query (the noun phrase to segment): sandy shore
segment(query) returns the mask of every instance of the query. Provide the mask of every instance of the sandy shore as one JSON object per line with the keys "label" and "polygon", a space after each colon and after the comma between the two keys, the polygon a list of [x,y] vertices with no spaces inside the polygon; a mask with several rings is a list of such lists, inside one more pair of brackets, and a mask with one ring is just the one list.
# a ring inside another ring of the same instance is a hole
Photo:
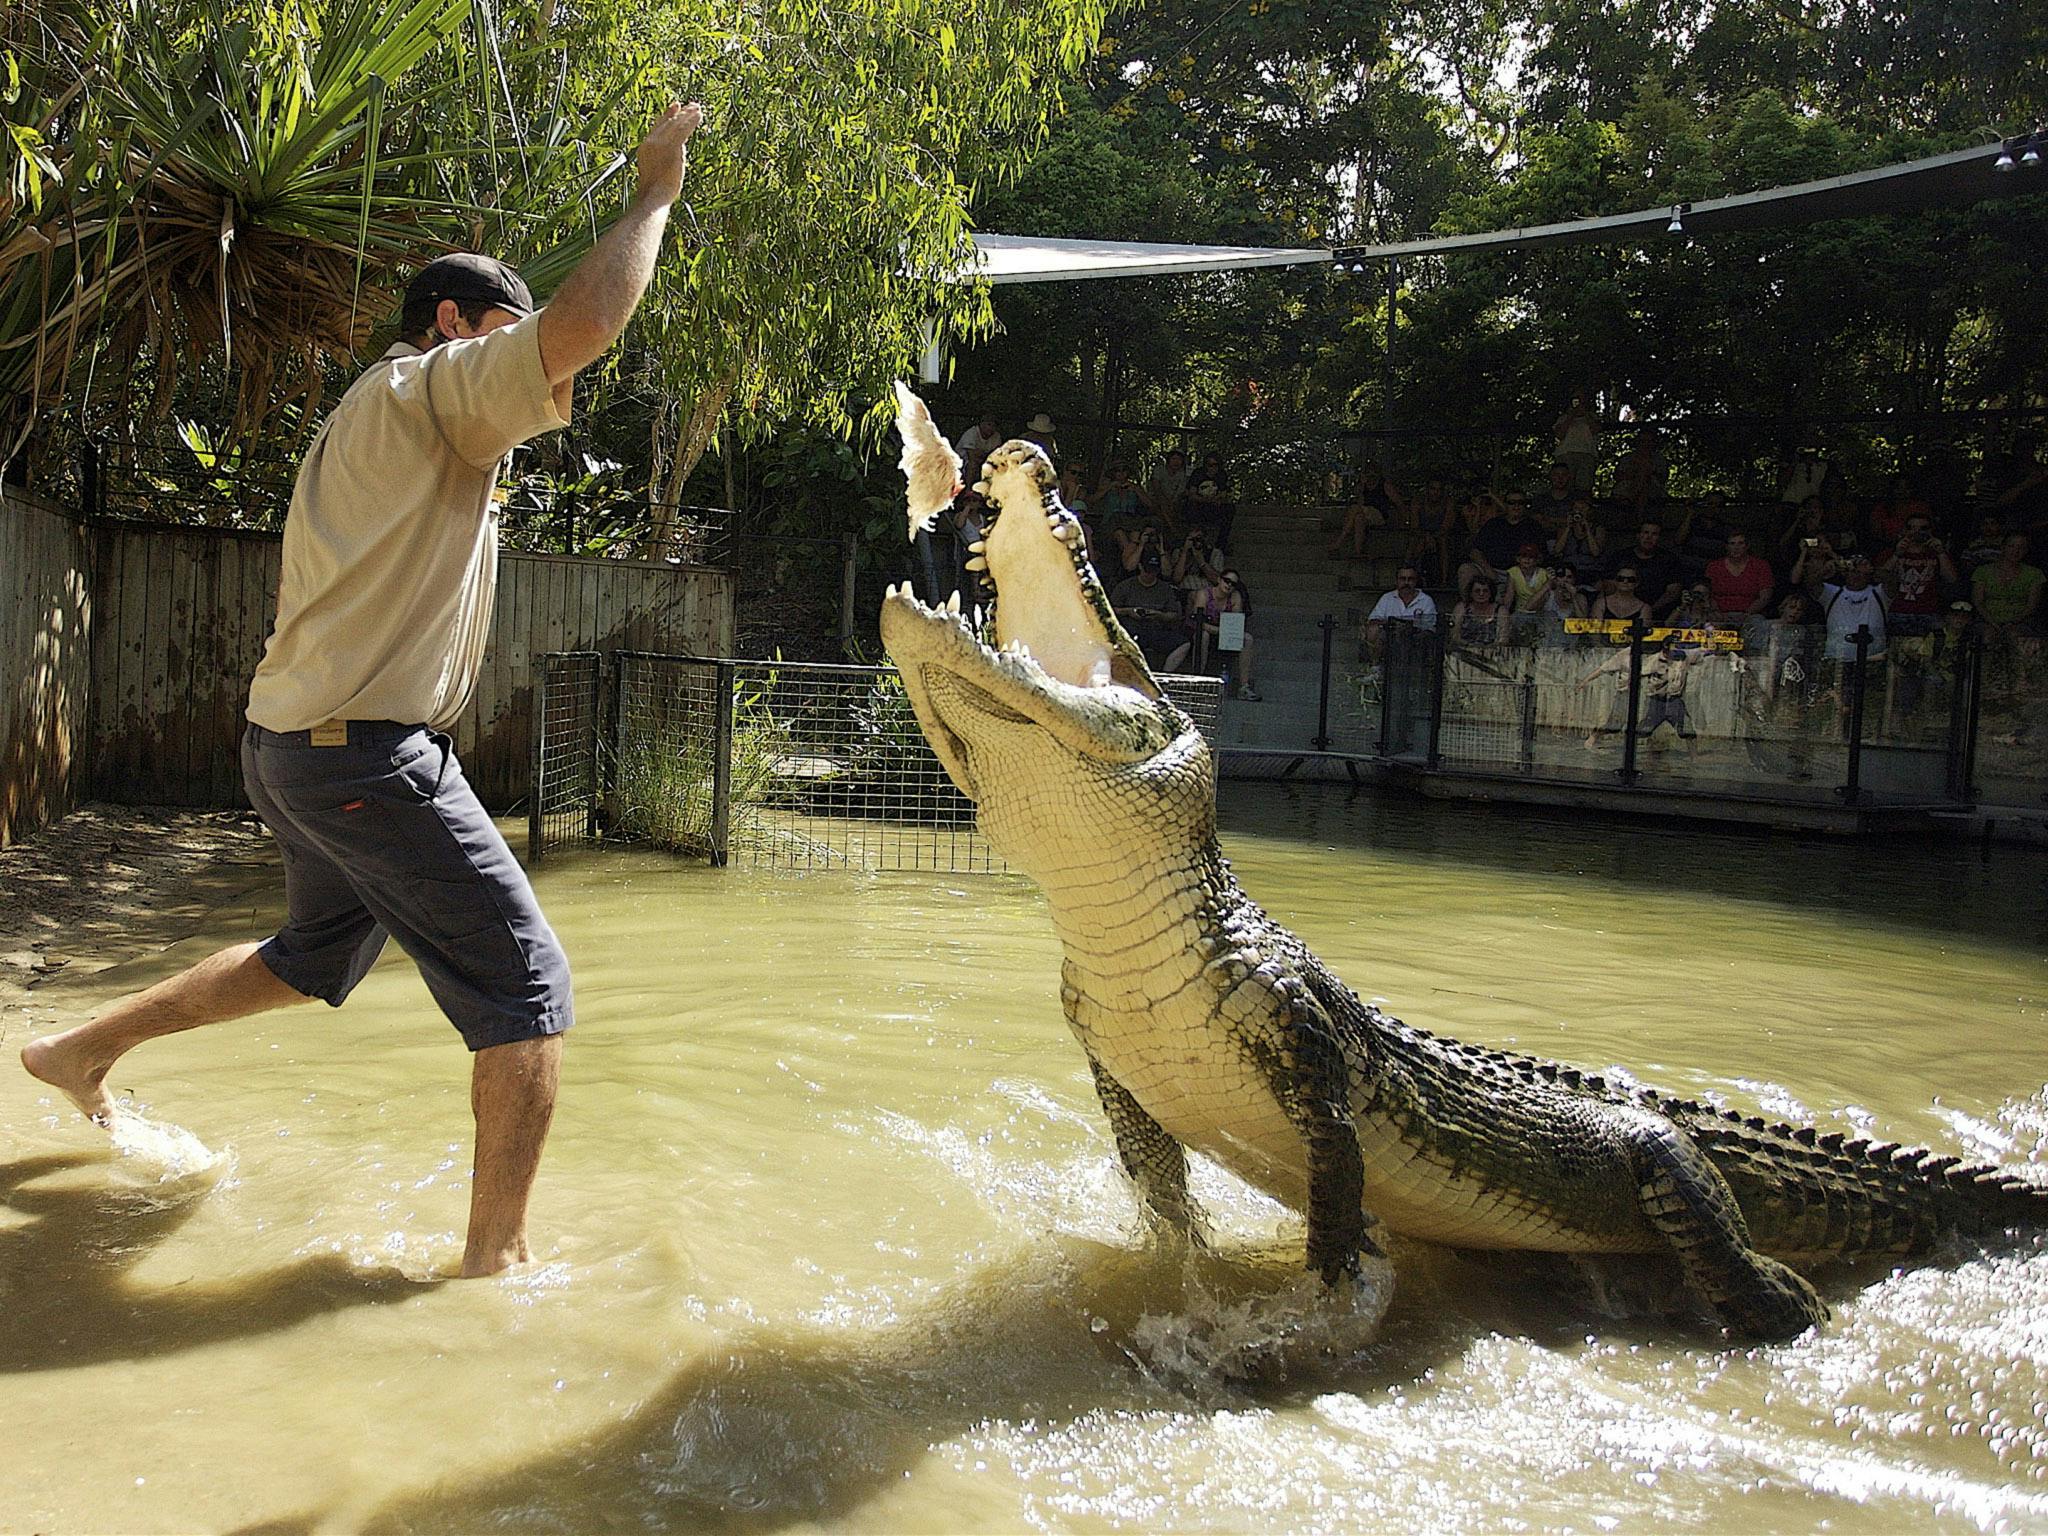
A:
{"label": "sandy shore", "polygon": [[244,891],[277,880],[279,867],[269,835],[252,813],[93,804],[80,809],[24,842],[0,851],[0,1042],[18,1043],[46,1027],[51,1009],[38,1007],[35,990],[57,980],[88,974],[161,950],[193,931],[210,911]]}

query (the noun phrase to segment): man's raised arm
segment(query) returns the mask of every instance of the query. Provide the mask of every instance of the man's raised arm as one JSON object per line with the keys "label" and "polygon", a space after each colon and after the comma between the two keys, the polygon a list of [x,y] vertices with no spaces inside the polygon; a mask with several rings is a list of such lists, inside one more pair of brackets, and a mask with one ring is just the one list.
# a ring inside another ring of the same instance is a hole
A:
{"label": "man's raised arm", "polygon": [[652,277],[671,205],[680,195],[689,139],[702,120],[702,109],[694,102],[686,106],[671,103],[637,149],[639,186],[631,205],[565,279],[540,316],[539,341],[542,363],[549,382],[561,391],[576,373],[602,356],[618,340]]}

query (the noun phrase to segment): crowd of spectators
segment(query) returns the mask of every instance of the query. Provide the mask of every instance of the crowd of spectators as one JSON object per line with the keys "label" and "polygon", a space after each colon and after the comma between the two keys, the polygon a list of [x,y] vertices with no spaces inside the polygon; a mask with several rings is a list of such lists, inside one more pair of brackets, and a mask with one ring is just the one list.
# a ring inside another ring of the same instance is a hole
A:
{"label": "crowd of spectators", "polygon": [[[1535,486],[1458,485],[1440,476],[1406,487],[1394,466],[1369,461],[1351,478],[1347,506],[1327,552],[1338,560],[1388,552],[1379,532],[1397,533],[1401,575],[1366,618],[1360,651],[1378,658],[1390,623],[1442,632],[1462,647],[1571,644],[1573,620],[1619,620],[1741,633],[1743,650],[1761,655],[1797,642],[1783,630],[1810,631],[1831,661],[1851,656],[1860,634],[1866,657],[1882,659],[1895,639],[1949,646],[1978,633],[1998,652],[2033,656],[2048,630],[2048,583],[2033,553],[2048,546],[2048,457],[2038,450],[1991,474],[1964,527],[1954,521],[1964,504],[1951,497],[1940,506],[1905,474],[1859,497],[1824,453],[1808,445],[1786,454],[1773,493],[1734,506],[1723,490],[1674,498],[1665,443],[1655,426],[1636,424],[1601,486],[1603,451],[1618,432],[1580,392],[1553,423],[1554,458]],[[1176,446],[1145,465],[1113,459],[1094,475],[1059,457],[1055,422],[1040,412],[1021,431],[1055,458],[1061,499],[1082,521],[1088,550],[1119,614],[1154,666],[1222,667],[1250,699],[1250,638],[1238,638],[1251,602],[1228,554],[1236,509],[1231,478],[1220,453],[1193,458]],[[958,439],[969,489],[955,505],[951,531],[958,560],[982,536],[982,509],[972,488],[988,452],[1006,438],[999,421],[987,415]]]}
{"label": "crowd of spectators", "polygon": [[[1818,626],[1830,660],[1848,657],[1861,630],[1868,657],[1882,658],[1893,640],[1976,631],[1996,650],[2032,656],[2048,631],[2048,584],[2033,554],[2048,544],[2048,454],[2025,454],[1976,499],[1966,528],[1947,520],[1910,476],[1899,475],[1859,498],[1821,452],[1809,446],[1786,456],[1774,495],[1734,513],[1723,491],[1674,499],[1663,442],[1654,426],[1636,427],[1601,496],[1594,481],[1606,428],[1581,393],[1554,424],[1555,459],[1534,488],[1474,486],[1461,493],[1438,477],[1409,497],[1385,465],[1367,464],[1330,553],[1339,558],[1365,557],[1369,530],[1391,528],[1403,533],[1400,557],[1419,579],[1432,569],[1453,610],[1448,632],[1457,644],[1562,644],[1570,619],[1622,620],[1742,633],[1744,650],[1768,647],[1775,625]],[[1389,602],[1412,609],[1396,587],[1367,618],[1361,653],[1381,654]]]}

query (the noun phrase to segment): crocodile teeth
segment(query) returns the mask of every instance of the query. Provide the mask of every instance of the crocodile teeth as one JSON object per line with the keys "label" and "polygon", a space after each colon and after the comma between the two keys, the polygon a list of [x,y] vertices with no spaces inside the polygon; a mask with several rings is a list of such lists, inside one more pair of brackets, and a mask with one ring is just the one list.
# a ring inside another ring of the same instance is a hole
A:
{"label": "crocodile teeth", "polygon": [[887,586],[885,593],[885,600],[894,600],[898,594],[898,584],[892,581]]}
{"label": "crocodile teeth", "polygon": [[965,563],[965,569],[976,572],[985,572],[988,568],[986,558],[978,555],[969,558]]}
{"label": "crocodile teeth", "polygon": [[962,607],[962,601],[960,593],[956,588],[949,597],[945,605],[945,611],[956,618],[960,615]]}
{"label": "crocodile teeth", "polygon": [[972,621],[974,629],[978,632],[984,628],[985,618],[983,606],[977,603],[972,611]]}
{"label": "crocodile teeth", "polygon": [[975,541],[970,543],[967,547],[970,554],[978,555],[986,553],[986,541]]}

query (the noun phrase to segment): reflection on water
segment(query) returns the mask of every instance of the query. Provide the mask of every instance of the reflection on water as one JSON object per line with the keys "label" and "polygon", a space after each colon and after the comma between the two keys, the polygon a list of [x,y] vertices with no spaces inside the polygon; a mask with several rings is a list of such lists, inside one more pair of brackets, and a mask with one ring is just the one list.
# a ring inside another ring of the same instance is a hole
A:
{"label": "reflection on water", "polygon": [[[1193,1262],[1145,1246],[1056,995],[1057,952],[1035,891],[1013,880],[838,873],[769,878],[634,855],[567,859],[539,887],[577,967],[579,1019],[535,1210],[537,1264],[501,1280],[450,1285],[467,1203],[467,1064],[403,959],[380,966],[343,1012],[311,1008],[156,1043],[124,1061],[113,1086],[223,1159],[174,1177],[121,1155],[13,1070],[0,1073],[0,1403],[10,1438],[0,1528],[57,1530],[846,1529],[1644,1528],[2022,1529],[2048,1523],[2048,1262],[2040,1244],[1831,1279],[1836,1322],[1817,1340],[1735,1351],[1664,1319],[1654,1290],[1556,1265],[1398,1249],[1391,1307],[1371,1283],[1344,1306],[1301,1295],[1292,1219],[1213,1169],[1196,1170],[1225,1251]],[[1246,885],[1362,991],[1426,1027],[1635,1073],[1674,1090],[2010,1160],[2048,1145],[2040,1040],[2047,875],[2038,859],[1621,829],[1505,811],[1379,804],[1333,789],[1228,790],[1227,845]],[[64,1022],[242,932],[247,903],[157,960],[39,991]]]}

